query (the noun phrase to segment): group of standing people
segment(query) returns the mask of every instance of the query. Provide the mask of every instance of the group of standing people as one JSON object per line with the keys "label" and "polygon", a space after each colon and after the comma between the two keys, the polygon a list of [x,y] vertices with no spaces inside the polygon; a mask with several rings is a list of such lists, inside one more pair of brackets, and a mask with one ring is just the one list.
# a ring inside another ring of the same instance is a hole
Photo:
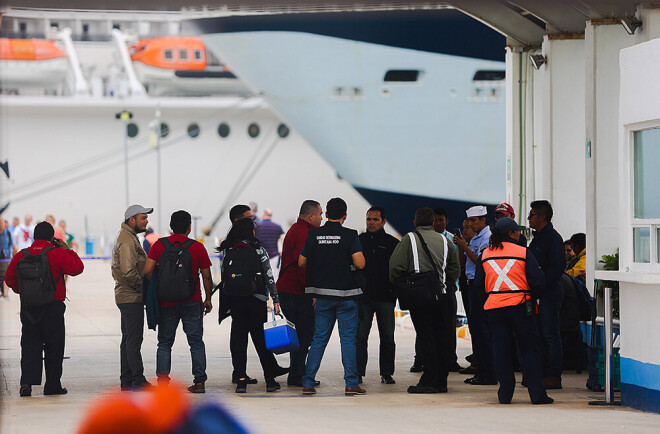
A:
{"label": "group of standing people", "polygon": [[[303,395],[314,395],[320,383],[315,379],[334,326],[338,322],[346,395],[363,395],[362,380],[366,373],[368,337],[375,315],[380,338],[379,373],[383,384],[395,384],[394,312],[401,279],[432,272],[433,290],[430,301],[411,300],[410,314],[417,334],[414,370],[423,372],[418,383],[407,388],[409,393],[446,393],[448,372],[461,369],[456,356],[456,293],[459,288],[467,312],[473,348],[472,365],[463,371],[476,374],[465,382],[474,385],[499,384],[499,402],[510,403],[514,390],[513,359],[518,357],[533,404],[551,404],[545,388],[561,388],[561,344],[559,334],[559,313],[562,295],[559,281],[567,262],[562,239],[552,226],[552,206],[546,201],[534,201],[527,220],[535,235],[528,249],[510,204],[502,203],[496,209],[494,226],[488,226],[485,206],[469,207],[462,231],[447,232],[448,215],[443,209],[419,208],[414,215],[415,230],[399,240],[385,232],[386,209],[374,205],[366,213],[366,233],[344,227],[348,205],[339,197],[327,202],[324,225],[322,205],[314,200],[303,201],[298,218],[284,238],[281,256],[273,246],[284,232],[265,215],[260,225],[248,205],[235,205],[230,211],[231,228],[217,250],[223,257],[219,304],[219,321],[232,317],[230,345],[236,393],[246,393],[247,385],[259,382],[247,374],[247,344],[250,336],[260,359],[268,393],[282,388],[275,378],[288,373],[287,386],[302,388]],[[148,256],[136,236],[146,230],[151,209],[134,204],[127,209],[112,254],[112,275],[115,281],[115,300],[121,316],[120,379],[121,390],[138,390],[152,386],[145,377],[141,353],[145,316],[153,315],[158,327],[157,382],[168,383],[171,366],[171,347],[180,321],[190,346],[193,380],[189,392],[204,393],[207,379],[205,346],[203,340],[203,316],[212,311],[213,284],[208,253],[200,242],[190,239],[191,215],[184,210],[173,213],[170,221],[171,235],[152,242]],[[55,236],[54,227],[45,221],[36,226],[27,254],[47,256],[54,283],[54,299],[39,311],[20,310],[23,323],[21,396],[30,396],[32,385],[41,383],[41,350],[46,352],[46,394],[67,393],[60,383],[63,350],[65,285],[62,275],[78,275],[84,270],[80,258]],[[265,345],[263,329],[270,297],[275,315],[283,313],[296,325],[300,349],[290,353],[290,367],[281,367]],[[26,253],[22,251],[10,262],[6,281],[17,293],[21,290],[16,267]],[[148,299],[153,296],[157,303],[150,309]],[[273,255],[282,266],[276,268]],[[514,335],[518,353],[513,350]]]}

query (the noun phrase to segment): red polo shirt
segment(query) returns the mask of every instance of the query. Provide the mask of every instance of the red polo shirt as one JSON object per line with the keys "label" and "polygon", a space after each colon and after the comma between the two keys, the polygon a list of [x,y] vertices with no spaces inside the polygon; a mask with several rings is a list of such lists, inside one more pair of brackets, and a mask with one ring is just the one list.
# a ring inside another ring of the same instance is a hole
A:
{"label": "red polo shirt", "polygon": [[[57,283],[54,298],[57,300],[64,301],[66,297],[66,288],[63,274],[74,276],[81,274],[84,269],[84,265],[78,255],[71,249],[55,248],[46,253],[49,263],[49,267],[54,279]],[[6,283],[15,293],[20,294],[20,290],[16,270],[16,265],[24,256],[22,251],[18,251],[8,266],[5,278]],[[27,250],[33,255],[38,254],[48,247],[53,247],[53,244],[44,240],[35,240]]]}
{"label": "red polo shirt", "polygon": [[[189,302],[202,302],[199,274],[200,269],[210,268],[212,264],[205,248],[200,242],[196,241],[189,247],[192,261],[192,275],[198,279],[195,293],[190,299],[180,302],[160,301],[160,307],[166,307]],[[154,243],[149,252],[148,258],[154,260],[157,264],[165,248],[160,239]],[[182,244],[190,238],[181,234],[174,234],[166,238],[172,243],[177,242]]]}
{"label": "red polo shirt", "polygon": [[279,277],[277,283],[277,291],[279,292],[297,295],[305,295],[305,269],[298,267],[298,259],[305,244],[309,230],[314,227],[306,221],[298,218],[297,222],[289,229],[284,239],[281,257],[281,267]]}

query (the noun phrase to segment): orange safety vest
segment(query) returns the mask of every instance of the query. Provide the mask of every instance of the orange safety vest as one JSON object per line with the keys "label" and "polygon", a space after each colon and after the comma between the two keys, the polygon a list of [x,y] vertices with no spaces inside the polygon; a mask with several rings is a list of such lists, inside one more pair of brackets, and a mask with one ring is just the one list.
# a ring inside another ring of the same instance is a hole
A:
{"label": "orange safety vest", "polygon": [[485,273],[485,288],[488,298],[484,305],[484,310],[520,305],[530,298],[530,289],[526,277],[526,248],[509,242],[503,242],[503,249],[497,249],[488,248],[482,252],[482,263]]}

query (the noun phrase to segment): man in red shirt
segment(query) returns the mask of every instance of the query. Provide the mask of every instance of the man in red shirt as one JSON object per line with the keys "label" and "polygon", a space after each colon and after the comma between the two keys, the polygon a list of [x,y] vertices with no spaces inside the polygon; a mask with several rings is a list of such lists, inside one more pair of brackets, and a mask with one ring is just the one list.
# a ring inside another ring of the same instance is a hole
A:
{"label": "man in red shirt", "polygon": [[65,325],[64,321],[66,289],[64,275],[76,276],[83,272],[84,266],[77,254],[68,248],[66,243],[59,239],[54,239],[54,228],[49,222],[41,222],[34,229],[34,241],[31,246],[18,252],[9,264],[5,278],[7,285],[11,287],[15,293],[20,294],[19,279],[17,272],[17,265],[26,255],[25,250],[31,255],[38,255],[48,249],[45,253],[52,276],[56,286],[52,301],[42,308],[34,309],[25,309],[21,307],[20,317],[22,325],[21,340],[21,363],[20,396],[31,396],[31,385],[41,385],[42,377],[42,366],[45,365],[46,377],[44,388],[44,395],[67,394],[67,389],[61,386],[62,366],[65,342]]}
{"label": "man in red shirt", "polygon": [[288,386],[302,387],[302,378],[305,373],[305,362],[315,329],[313,300],[312,295],[305,295],[305,269],[298,266],[298,259],[305,244],[309,230],[320,226],[322,222],[322,209],[319,203],[313,200],[306,200],[302,204],[297,222],[291,226],[284,239],[281,260],[281,267],[277,285],[277,289],[282,309],[288,319],[295,324],[300,346],[298,351],[290,353],[290,369],[287,381]]}
{"label": "man in red shirt", "polygon": [[[171,366],[171,349],[174,342],[179,321],[181,321],[189,343],[192,361],[193,384],[187,389],[193,393],[205,393],[205,381],[207,380],[205,346],[202,339],[203,333],[203,314],[212,311],[211,294],[213,286],[210,269],[211,263],[207,251],[200,242],[195,241],[188,247],[191,257],[192,275],[197,281],[195,292],[189,299],[178,302],[160,300],[160,316],[158,324],[158,343],[156,371],[159,383],[168,383]],[[191,231],[191,216],[188,212],[181,210],[172,214],[170,224],[173,234],[166,238],[171,245],[181,245],[189,240],[188,236]],[[165,249],[162,238],[154,243],[149,253],[144,271],[146,276],[150,279]],[[203,304],[198,276],[201,270],[205,293],[205,298]]]}

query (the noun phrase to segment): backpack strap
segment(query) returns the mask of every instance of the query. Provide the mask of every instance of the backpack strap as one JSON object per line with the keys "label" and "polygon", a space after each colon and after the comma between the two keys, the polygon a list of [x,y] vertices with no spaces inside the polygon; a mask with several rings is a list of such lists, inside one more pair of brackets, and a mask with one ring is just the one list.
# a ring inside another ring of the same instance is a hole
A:
{"label": "backpack strap", "polygon": [[158,240],[163,244],[163,245],[165,249],[166,249],[172,246],[172,244],[168,239],[167,237],[163,237]]}
{"label": "backpack strap", "polygon": [[182,244],[182,248],[185,249],[189,249],[196,241],[197,240],[189,239]]}
{"label": "backpack strap", "polygon": [[32,253],[30,253],[28,248],[25,248],[21,250],[21,253],[23,253],[23,257],[33,256],[30,254]]}

